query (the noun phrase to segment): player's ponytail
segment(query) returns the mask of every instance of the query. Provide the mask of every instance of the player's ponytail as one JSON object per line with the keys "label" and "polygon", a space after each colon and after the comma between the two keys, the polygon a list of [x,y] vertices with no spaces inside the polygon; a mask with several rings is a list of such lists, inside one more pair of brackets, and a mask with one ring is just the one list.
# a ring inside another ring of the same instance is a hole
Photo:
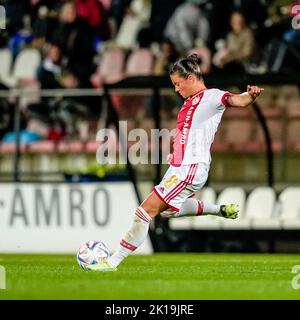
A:
{"label": "player's ponytail", "polygon": [[199,66],[201,62],[201,59],[197,54],[193,53],[189,55],[188,55],[186,59]]}
{"label": "player's ponytail", "polygon": [[194,53],[189,55],[185,58],[182,58],[175,62],[170,72],[170,76],[171,75],[175,73],[178,73],[180,77],[186,78],[190,75],[192,74],[196,76],[199,80],[202,80],[202,74],[200,68],[201,58],[196,54]]}

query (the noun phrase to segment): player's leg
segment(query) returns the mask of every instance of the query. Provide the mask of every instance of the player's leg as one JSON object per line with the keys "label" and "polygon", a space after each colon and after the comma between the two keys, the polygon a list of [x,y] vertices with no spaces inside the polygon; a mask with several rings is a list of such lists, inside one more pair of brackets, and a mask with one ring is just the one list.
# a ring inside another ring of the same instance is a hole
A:
{"label": "player's leg", "polygon": [[[106,260],[101,264],[95,266],[96,270],[102,271],[106,271],[115,269],[124,259],[134,251],[143,243],[147,236],[149,229],[150,224],[153,218],[158,214],[165,210],[169,207],[167,203],[154,192],[152,192],[142,204],[136,209],[133,221],[131,227],[121,240],[118,248],[111,257]],[[161,183],[165,180],[172,178],[173,180],[172,170],[173,169],[169,168],[166,173]],[[111,267],[104,266],[104,264],[107,264]]]}
{"label": "player's leg", "polygon": [[167,209],[168,207],[165,203],[160,200],[153,191],[147,198],[136,210],[134,217],[133,222],[130,228],[121,240],[118,248],[111,257],[99,264],[93,266],[93,270],[100,271],[111,271],[116,270],[117,266],[129,255],[134,251],[143,243],[147,236],[152,218],[161,212]]}
{"label": "player's leg", "polygon": [[[239,209],[237,204],[232,204],[222,205],[214,204],[199,200],[190,198],[183,200],[181,206],[179,204],[178,198],[181,196],[179,195],[173,200],[173,204],[177,203],[177,206],[180,206],[179,211],[169,210],[161,212],[161,216],[165,218],[177,218],[187,216],[201,216],[210,215],[222,217],[229,219],[236,219],[238,216]],[[172,200],[171,203],[172,205]]]}
{"label": "player's leg", "polygon": [[179,211],[174,213],[173,217],[194,216],[199,216],[212,215],[222,217],[229,219],[236,219],[238,215],[239,209],[237,204],[233,204],[221,205],[213,204],[198,200],[189,198],[184,201]]}

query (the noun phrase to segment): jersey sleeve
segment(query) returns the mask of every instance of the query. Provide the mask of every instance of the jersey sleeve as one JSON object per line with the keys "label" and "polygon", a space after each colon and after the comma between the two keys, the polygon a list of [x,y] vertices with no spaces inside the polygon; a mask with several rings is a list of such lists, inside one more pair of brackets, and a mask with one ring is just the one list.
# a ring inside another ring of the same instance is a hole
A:
{"label": "jersey sleeve", "polygon": [[229,104],[229,97],[233,95],[230,92],[217,89],[214,89],[213,93],[211,97],[211,104],[213,108],[215,108],[216,111],[221,110],[225,110],[223,109],[227,108],[232,106]]}
{"label": "jersey sleeve", "polygon": [[229,102],[229,97],[233,95],[229,92],[225,92],[222,97],[221,102],[222,100],[222,105],[223,105],[228,108],[228,107],[232,107],[231,106]]}

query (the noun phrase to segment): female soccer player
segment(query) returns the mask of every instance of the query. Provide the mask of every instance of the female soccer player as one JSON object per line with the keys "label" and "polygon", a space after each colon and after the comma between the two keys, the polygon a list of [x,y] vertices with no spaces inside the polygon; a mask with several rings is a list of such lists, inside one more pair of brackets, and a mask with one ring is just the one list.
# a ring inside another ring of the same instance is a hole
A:
{"label": "female soccer player", "polygon": [[199,65],[201,60],[195,53],[177,61],[170,72],[170,77],[175,89],[185,100],[177,118],[177,128],[174,140],[173,151],[169,158],[170,167],[165,174],[160,184],[154,187],[152,192],[136,210],[132,226],[121,240],[119,248],[111,257],[98,264],[90,266],[92,270],[103,271],[114,271],[123,260],[143,243],[148,233],[150,221],[159,214],[165,217],[172,217],[214,215],[229,219],[236,219],[239,211],[237,204],[219,205],[208,203],[191,198],[194,193],[203,187],[207,179],[211,160],[210,149],[216,132],[224,111],[227,108],[235,107],[244,108],[250,105],[264,90],[263,88],[247,85],[247,92],[240,94],[234,94],[217,89],[209,89],[205,86]]}

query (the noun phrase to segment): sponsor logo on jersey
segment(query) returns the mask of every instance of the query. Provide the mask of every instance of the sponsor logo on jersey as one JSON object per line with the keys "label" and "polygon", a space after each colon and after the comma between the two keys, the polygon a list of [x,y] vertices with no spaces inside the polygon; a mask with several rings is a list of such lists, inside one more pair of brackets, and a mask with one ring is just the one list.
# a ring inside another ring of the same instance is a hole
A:
{"label": "sponsor logo on jersey", "polygon": [[195,109],[194,104],[189,108],[189,109],[186,115],[184,124],[182,130],[181,139],[180,137],[180,142],[181,144],[185,144],[189,129],[190,129],[192,117]]}
{"label": "sponsor logo on jersey", "polygon": [[200,97],[198,96],[196,97],[192,100],[192,105],[195,105],[199,103],[200,99]]}
{"label": "sponsor logo on jersey", "polygon": [[163,194],[165,190],[165,188],[163,187],[159,187],[159,189]]}

